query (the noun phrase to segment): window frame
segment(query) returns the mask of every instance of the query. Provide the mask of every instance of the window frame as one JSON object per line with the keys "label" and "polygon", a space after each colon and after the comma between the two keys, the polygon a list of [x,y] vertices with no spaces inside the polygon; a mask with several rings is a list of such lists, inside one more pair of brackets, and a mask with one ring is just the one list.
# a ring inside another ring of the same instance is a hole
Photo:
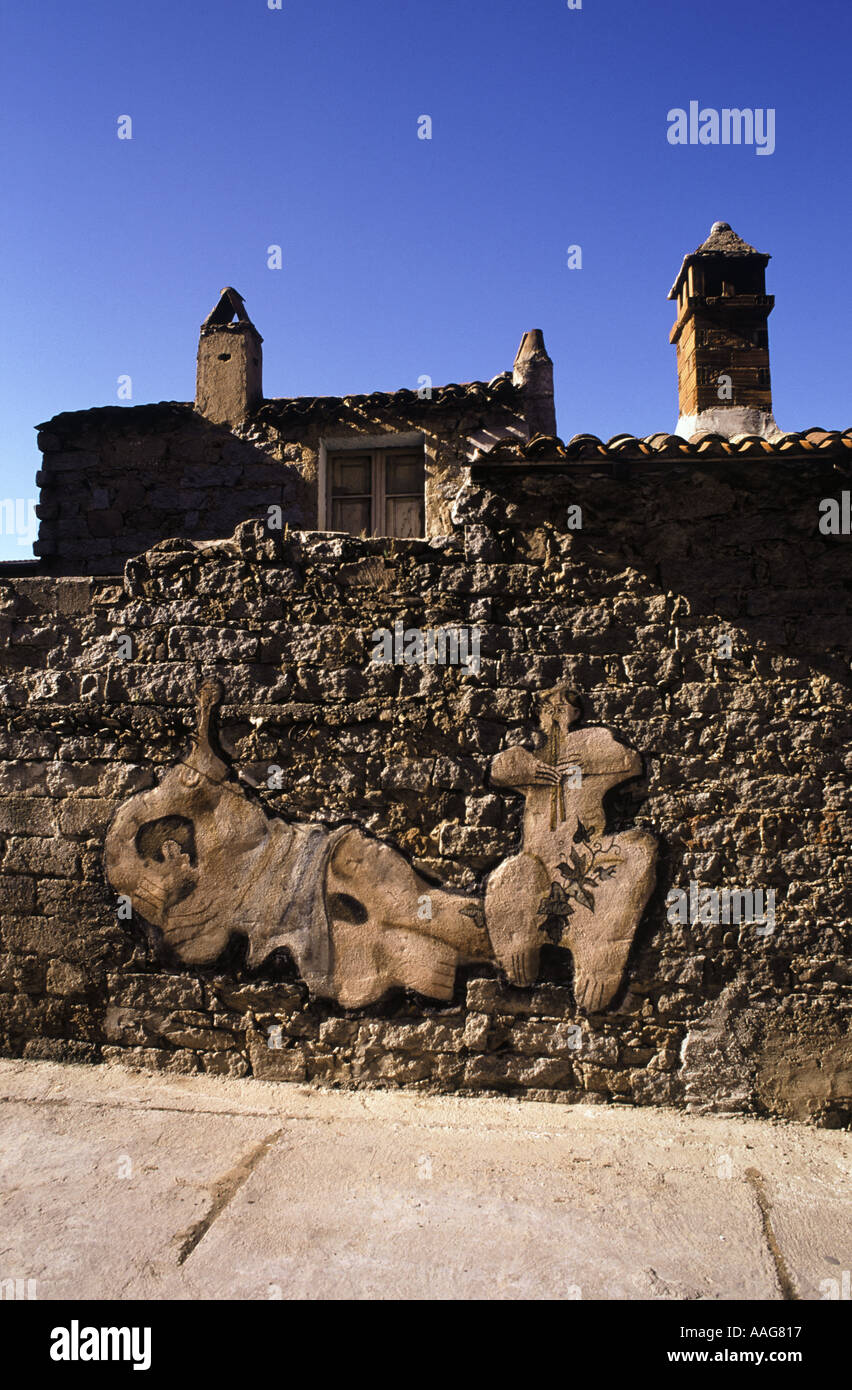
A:
{"label": "window frame", "polygon": [[423,535],[417,539],[425,538],[427,531],[426,487],[429,456],[424,435],[419,431],[405,434],[370,436],[348,436],[344,439],[328,438],[320,442],[318,477],[318,530],[332,531],[332,462],[341,455],[369,454],[371,458],[371,526],[368,534],[370,538],[383,538],[387,535],[381,523],[386,516],[386,459],[389,454],[415,452],[422,456],[424,472],[423,503]]}

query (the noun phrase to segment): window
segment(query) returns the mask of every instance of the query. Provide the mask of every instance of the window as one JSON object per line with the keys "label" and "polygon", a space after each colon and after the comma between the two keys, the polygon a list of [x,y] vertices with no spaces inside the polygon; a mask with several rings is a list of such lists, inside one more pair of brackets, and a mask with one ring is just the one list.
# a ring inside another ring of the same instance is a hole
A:
{"label": "window", "polygon": [[327,470],[328,486],[327,522],[331,530],[371,536],[422,537],[425,529],[425,467],[423,449],[378,449],[329,453]]}

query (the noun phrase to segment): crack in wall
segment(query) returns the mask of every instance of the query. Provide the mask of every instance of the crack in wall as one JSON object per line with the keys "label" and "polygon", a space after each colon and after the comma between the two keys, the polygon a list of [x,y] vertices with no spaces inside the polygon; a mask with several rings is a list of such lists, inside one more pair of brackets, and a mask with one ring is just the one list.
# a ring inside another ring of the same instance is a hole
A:
{"label": "crack in wall", "polygon": [[771,1204],[766,1194],[763,1178],[759,1171],[752,1167],[745,1170],[745,1177],[754,1191],[760,1212],[764,1237],[773,1262],[783,1301],[799,1301],[799,1295],[794,1285],[776,1238],[770,1220]]}
{"label": "crack in wall", "polygon": [[279,1128],[256,1145],[227,1172],[208,1188],[212,1203],[204,1216],[174,1238],[181,1242],[177,1260],[178,1265],[184,1264],[214,1223],[227,1207],[233,1198],[274,1144],[284,1132],[283,1128]]}

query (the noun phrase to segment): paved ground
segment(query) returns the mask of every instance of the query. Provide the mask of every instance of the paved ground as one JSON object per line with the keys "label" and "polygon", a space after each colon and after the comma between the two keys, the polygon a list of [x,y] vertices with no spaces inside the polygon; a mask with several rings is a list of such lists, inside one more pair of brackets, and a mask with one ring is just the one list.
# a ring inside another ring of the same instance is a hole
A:
{"label": "paved ground", "polygon": [[844,1133],[757,1121],[688,1116],[672,1111],[557,1105],[502,1099],[425,1098],[398,1092],[327,1093],[289,1084],[139,1074],[118,1069],[0,1060],[0,1278],[36,1279],[38,1298],[199,1298],[626,1299],[819,1298],[852,1267],[852,1140]]}

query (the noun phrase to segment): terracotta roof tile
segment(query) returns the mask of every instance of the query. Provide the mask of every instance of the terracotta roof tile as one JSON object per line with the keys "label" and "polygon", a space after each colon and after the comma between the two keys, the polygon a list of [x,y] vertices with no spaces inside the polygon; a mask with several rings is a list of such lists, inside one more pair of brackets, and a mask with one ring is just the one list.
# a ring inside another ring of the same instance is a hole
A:
{"label": "terracotta roof tile", "polygon": [[165,401],[134,406],[124,406],[114,405],[62,412],[35,427],[40,431],[48,431],[77,424],[83,425],[88,419],[100,425],[114,425],[120,430],[130,424],[136,427],[150,428],[194,413],[193,403]]}
{"label": "terracotta roof tile", "polygon": [[624,460],[625,456],[644,457],[682,461],[692,457],[704,459],[735,457],[775,456],[788,453],[822,453],[846,457],[852,462],[852,428],[841,432],[814,429],[784,435],[771,442],[757,435],[740,435],[729,438],[717,434],[697,433],[688,439],[664,433],[657,433],[644,438],[623,434],[614,435],[607,443],[590,434],[575,435],[567,443],[558,438],[539,436],[527,442],[504,442],[494,447],[486,457],[477,457],[473,463],[483,466],[493,463],[520,464],[527,462],[588,462]]}
{"label": "terracotta roof tile", "polygon": [[[405,388],[390,392],[376,392],[343,396],[311,396],[292,398],[266,398],[251,417],[252,421],[272,423],[306,417],[318,419],[340,416],[353,411],[368,411],[400,415],[405,418],[438,410],[457,408],[465,410],[487,407],[506,406],[517,410],[520,402],[519,390],[513,383],[511,373],[503,372],[488,382],[451,383],[431,388],[431,397],[420,397],[417,391]],[[135,406],[112,405],[71,412],[63,412],[35,427],[43,431],[90,422],[119,429],[138,426],[152,428],[195,412],[193,403],[169,401]]]}
{"label": "terracotta roof tile", "polygon": [[450,383],[432,388],[430,397],[420,396],[416,390],[404,388],[394,391],[331,397],[271,398],[265,400],[252,417],[259,422],[273,424],[300,417],[322,418],[352,411],[385,413],[407,418],[440,410],[457,408],[467,410],[484,407],[507,406],[517,408],[520,398],[510,373],[505,372],[487,382]]}
{"label": "terracotta roof tile", "polygon": [[[503,423],[490,423],[470,436],[473,463],[497,462],[615,460],[626,456],[668,458],[785,455],[791,453],[822,453],[852,458],[852,428],[841,431],[814,426],[802,431],[783,434],[771,442],[757,435],[724,436],[701,431],[687,439],[661,431],[643,438],[625,432],[614,435],[606,442],[591,433],[575,434],[567,443],[557,437],[537,436],[529,441],[522,437],[522,421],[514,412],[518,405],[518,393],[508,372],[488,383],[476,382],[434,388],[431,400],[421,400],[413,390],[344,397],[310,397],[266,400],[252,418],[274,423],[284,418],[335,415],[365,409],[385,411],[402,419],[412,418],[420,406],[425,414],[431,408],[498,406],[507,409]],[[195,414],[193,404],[169,401],[137,406],[108,406],[61,413],[36,427],[40,430],[62,432],[91,423],[122,431],[141,427],[154,429],[178,423]]]}

